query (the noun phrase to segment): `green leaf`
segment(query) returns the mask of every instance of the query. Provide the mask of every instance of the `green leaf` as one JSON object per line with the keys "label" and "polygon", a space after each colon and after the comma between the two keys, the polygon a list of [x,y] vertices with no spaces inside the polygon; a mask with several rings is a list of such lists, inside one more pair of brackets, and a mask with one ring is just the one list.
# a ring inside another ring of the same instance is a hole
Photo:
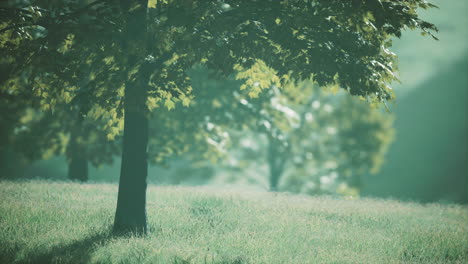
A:
{"label": "green leaf", "polygon": [[168,110],[171,110],[175,108],[175,103],[170,99],[166,99],[164,105]]}

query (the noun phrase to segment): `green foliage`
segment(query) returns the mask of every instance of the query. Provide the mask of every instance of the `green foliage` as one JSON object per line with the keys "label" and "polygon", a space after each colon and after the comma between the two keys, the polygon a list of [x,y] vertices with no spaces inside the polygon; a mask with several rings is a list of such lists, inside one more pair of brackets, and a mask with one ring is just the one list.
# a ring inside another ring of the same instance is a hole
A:
{"label": "green foliage", "polygon": [[[215,149],[222,149],[224,140],[222,123],[203,120],[207,115],[185,124],[170,124],[173,120],[188,112],[184,110],[171,116],[161,109],[173,110],[179,103],[187,107],[198,93],[201,97],[208,96],[211,105],[230,99],[215,98],[211,95],[225,96],[218,93],[210,94],[205,91],[193,91],[189,70],[200,64],[222,76],[234,75],[245,83],[240,88],[239,96],[230,91],[225,92],[237,105],[229,110],[229,115],[239,108],[237,104],[245,101],[244,88],[248,97],[255,98],[273,87],[279,87],[287,91],[303,80],[313,79],[320,87],[334,85],[373,102],[389,101],[393,96],[388,84],[396,78],[396,56],[388,50],[393,36],[399,37],[404,28],[418,29],[429,34],[437,29],[433,25],[417,17],[417,9],[433,7],[425,1],[309,1],[231,1],[227,3],[217,1],[141,1],[145,6],[120,5],[113,1],[97,1],[89,3],[77,1],[38,1],[24,3],[13,1],[0,7],[0,42],[1,64],[6,70],[0,85],[3,93],[22,93],[35,98],[37,108],[43,111],[62,112],[66,109],[75,109],[75,114],[100,120],[97,128],[105,131],[108,140],[112,140],[120,134],[123,128],[124,97],[131,84],[137,83],[147,91],[146,106],[133,106],[145,112],[153,111],[164,133],[157,133],[162,139],[152,139],[152,161],[161,162],[169,155],[187,150],[187,142],[205,140]],[[128,20],[136,11],[147,15],[137,27],[137,21]],[[190,127],[196,131],[193,135],[175,135],[174,131],[191,131]],[[203,130],[202,126],[212,123],[221,128]],[[13,85],[3,85],[9,80],[13,80],[22,79]],[[263,106],[268,107],[268,99],[259,99]],[[287,127],[287,122],[276,126],[281,129]],[[217,134],[215,140],[210,133]]]}
{"label": "green foliage", "polygon": [[[391,99],[391,92],[387,85],[395,78],[395,55],[388,51],[392,36],[400,36],[401,30],[407,27],[427,33],[436,30],[435,26],[418,18],[416,10],[433,6],[422,0],[414,1],[275,1],[267,4],[262,1],[231,1],[227,3],[213,1],[150,1],[148,10],[146,54],[140,54],[135,64],[130,65],[122,54],[125,41],[121,42],[124,22],[119,14],[127,12],[111,2],[99,1],[83,6],[73,1],[52,4],[36,1],[30,5],[21,5],[1,8],[3,26],[0,30],[3,44],[0,51],[8,58],[15,59],[17,66],[8,73],[12,76],[31,67],[36,69],[30,73],[33,86],[45,98],[57,96],[63,90],[76,90],[70,96],[81,103],[85,113],[95,104],[107,108],[119,108],[121,97],[118,92],[119,88],[125,86],[127,81],[136,78],[145,78],[144,83],[148,85],[150,98],[163,101],[166,108],[173,109],[176,100],[188,103],[191,90],[186,70],[199,63],[203,63],[209,68],[228,74],[240,71],[239,78],[244,78],[252,96],[257,96],[261,90],[280,82],[286,74],[289,80],[309,79],[312,75],[320,86],[336,83],[353,94],[365,96],[377,101]],[[54,103],[52,99],[44,101],[45,108]]]}
{"label": "green foliage", "polygon": [[117,185],[103,184],[50,183],[44,181],[16,182],[3,181],[0,185],[0,245],[0,262],[5,263],[238,263],[466,263],[468,259],[467,249],[468,241],[468,210],[467,206],[405,203],[394,201],[364,199],[357,201],[349,201],[324,197],[317,198],[232,189],[193,188],[181,187],[149,187],[148,204],[149,224],[152,231],[147,237],[113,237],[108,232],[114,212]]}

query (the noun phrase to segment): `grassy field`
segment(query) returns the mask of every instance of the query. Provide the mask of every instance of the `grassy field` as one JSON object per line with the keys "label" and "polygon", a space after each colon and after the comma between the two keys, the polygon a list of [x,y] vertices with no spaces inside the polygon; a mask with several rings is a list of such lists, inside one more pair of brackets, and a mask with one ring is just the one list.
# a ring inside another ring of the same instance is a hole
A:
{"label": "grassy field", "polygon": [[468,207],[452,205],[425,205],[379,200],[343,200],[331,198],[319,198],[232,189],[181,187],[148,187],[148,215],[151,231],[147,237],[115,237],[109,234],[116,202],[117,185],[108,184],[87,184],[47,182],[43,181],[13,182],[2,181],[0,185],[0,263],[239,263],[468,263]]}

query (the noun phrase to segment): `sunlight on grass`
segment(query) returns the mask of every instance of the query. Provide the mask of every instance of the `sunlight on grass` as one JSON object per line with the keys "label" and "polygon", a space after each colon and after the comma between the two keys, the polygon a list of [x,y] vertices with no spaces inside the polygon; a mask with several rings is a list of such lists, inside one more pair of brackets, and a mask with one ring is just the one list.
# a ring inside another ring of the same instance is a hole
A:
{"label": "sunlight on grass", "polygon": [[150,186],[148,192],[148,215],[151,233],[146,237],[114,237],[109,233],[115,209],[117,186],[108,184],[53,183],[44,181],[18,182],[4,182],[0,183],[0,263],[206,263],[466,263],[468,259],[468,210],[466,206],[433,204],[427,205],[368,199],[350,201],[331,198],[311,197],[232,189],[181,187],[160,187]]}

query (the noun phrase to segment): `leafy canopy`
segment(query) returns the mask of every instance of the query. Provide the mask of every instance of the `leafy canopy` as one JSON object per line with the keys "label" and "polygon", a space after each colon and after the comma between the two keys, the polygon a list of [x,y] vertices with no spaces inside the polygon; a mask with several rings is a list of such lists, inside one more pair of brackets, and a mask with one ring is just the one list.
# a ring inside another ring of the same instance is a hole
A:
{"label": "leafy canopy", "polygon": [[[148,87],[148,108],[152,109],[161,104],[170,110],[179,102],[188,106],[192,97],[190,81],[186,71],[200,63],[224,75],[237,74],[238,78],[245,80],[244,88],[252,98],[273,85],[283,87],[289,83],[312,78],[321,86],[337,84],[354,95],[359,95],[375,101],[385,101],[394,97],[388,84],[396,78],[396,57],[389,49],[392,37],[399,37],[405,28],[416,29],[429,34],[436,29],[434,25],[420,19],[416,9],[434,7],[423,0],[365,0],[342,1],[328,0],[241,1],[196,0],[184,1],[180,0],[150,1],[148,5],[144,53],[135,58],[136,63],[129,64],[124,54],[123,13],[130,13],[142,7],[135,6],[123,11],[116,2],[100,0],[85,5],[78,1],[33,1],[0,8],[0,50],[3,64],[16,65],[6,70],[8,80],[20,73],[27,73],[29,88],[37,96],[43,99],[44,109],[53,108],[55,103],[54,98],[66,95],[70,102],[80,105],[84,114],[90,112],[97,116],[104,115],[101,111],[115,111],[121,117],[123,92],[126,82],[135,78],[145,78],[144,82]],[[15,93],[16,86],[2,85],[10,93]]]}

